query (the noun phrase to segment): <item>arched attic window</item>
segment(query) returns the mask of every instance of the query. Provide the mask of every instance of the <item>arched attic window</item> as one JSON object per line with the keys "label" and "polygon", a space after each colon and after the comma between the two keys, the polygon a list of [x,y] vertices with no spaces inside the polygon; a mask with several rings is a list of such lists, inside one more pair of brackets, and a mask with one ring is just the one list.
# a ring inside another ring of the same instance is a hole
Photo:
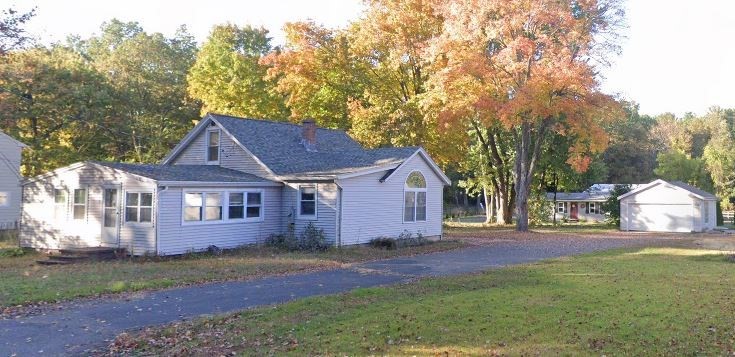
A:
{"label": "arched attic window", "polygon": [[427,189],[426,180],[420,171],[412,171],[407,178],[404,187],[404,222],[426,221],[426,205]]}

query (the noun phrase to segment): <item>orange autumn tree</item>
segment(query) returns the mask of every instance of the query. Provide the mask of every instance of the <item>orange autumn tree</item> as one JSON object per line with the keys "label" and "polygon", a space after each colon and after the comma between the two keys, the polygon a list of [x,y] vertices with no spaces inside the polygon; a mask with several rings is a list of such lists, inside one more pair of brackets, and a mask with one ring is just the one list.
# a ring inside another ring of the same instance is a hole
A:
{"label": "orange autumn tree", "polygon": [[[582,173],[590,162],[590,154],[604,150],[607,144],[607,136],[603,128],[604,123],[619,116],[620,107],[613,98],[600,92],[598,69],[607,64],[604,57],[617,51],[617,34],[624,15],[617,0],[473,0],[444,2],[437,0],[436,8],[444,20],[443,34],[434,41],[432,50],[440,66],[431,80],[432,92],[430,101],[439,109],[440,129],[446,131],[473,130],[483,149],[487,172],[510,172],[513,178],[496,192],[504,202],[515,202],[518,231],[528,231],[528,202],[532,180],[544,142],[554,133],[574,138],[574,144],[570,149],[568,163]],[[510,143],[509,147],[502,148],[498,142]],[[511,215],[505,214],[506,224]]]}

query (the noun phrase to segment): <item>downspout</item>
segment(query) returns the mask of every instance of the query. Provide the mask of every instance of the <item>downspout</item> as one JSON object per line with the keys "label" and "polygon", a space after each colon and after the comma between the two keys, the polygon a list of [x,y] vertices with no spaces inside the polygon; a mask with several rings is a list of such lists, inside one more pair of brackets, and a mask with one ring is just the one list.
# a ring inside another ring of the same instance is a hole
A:
{"label": "downspout", "polygon": [[156,214],[155,215],[156,219],[155,220],[155,244],[156,256],[160,255],[159,247],[160,227],[160,220],[159,222],[160,214],[160,193],[168,191],[168,186],[157,186],[155,196],[156,194],[155,205],[156,203],[155,210]]}
{"label": "downspout", "polygon": [[343,193],[343,189],[335,179],[334,183],[338,189],[338,203],[337,201],[338,207],[336,225],[336,233],[335,242],[336,246],[341,247],[342,245],[341,233],[342,223],[342,209],[343,203],[342,199]]}

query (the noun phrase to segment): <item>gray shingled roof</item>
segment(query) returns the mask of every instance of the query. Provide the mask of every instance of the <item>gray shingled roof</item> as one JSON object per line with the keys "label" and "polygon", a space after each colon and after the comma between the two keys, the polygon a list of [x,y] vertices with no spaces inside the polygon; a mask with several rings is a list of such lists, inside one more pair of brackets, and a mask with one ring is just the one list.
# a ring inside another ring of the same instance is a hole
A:
{"label": "gray shingled roof", "polygon": [[147,164],[136,164],[109,162],[100,162],[92,161],[96,164],[130,173],[159,181],[188,182],[216,182],[251,183],[272,182],[272,181],[250,174],[214,165],[169,165]]}
{"label": "gray shingled roof", "polygon": [[277,175],[284,176],[328,176],[353,172],[368,168],[401,163],[417,151],[418,147],[366,149],[341,130],[318,128],[316,135],[316,151],[307,151],[301,142],[302,136],[302,127],[295,124],[243,118],[214,114],[209,115],[235,137],[243,145]]}
{"label": "gray shingled roof", "polygon": [[672,182],[668,182],[671,184],[689,191],[706,199],[712,199],[716,200],[717,198],[716,196],[710,193],[693,186],[692,186],[680,181],[674,181]]}
{"label": "gray shingled roof", "polygon": [[[584,191],[580,192],[558,192],[556,198],[559,201],[599,201],[606,200],[610,197],[610,193],[617,184],[594,184]],[[554,193],[547,193],[546,196],[548,200],[554,200]],[[642,185],[636,184],[631,185],[631,191]]]}

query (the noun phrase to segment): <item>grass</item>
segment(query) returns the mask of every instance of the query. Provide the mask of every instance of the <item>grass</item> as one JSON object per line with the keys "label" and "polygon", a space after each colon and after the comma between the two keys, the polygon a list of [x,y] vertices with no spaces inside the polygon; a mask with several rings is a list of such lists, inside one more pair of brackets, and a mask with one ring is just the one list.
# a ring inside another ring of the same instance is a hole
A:
{"label": "grass", "polygon": [[362,261],[388,258],[404,255],[420,254],[463,247],[464,243],[454,240],[446,240],[421,246],[401,248],[397,250],[382,250],[364,246],[330,250],[318,253],[289,252],[263,247],[252,247],[231,251],[219,256],[203,254],[171,258],[154,258],[82,263],[65,266],[40,266],[34,262],[44,256],[40,254],[27,251],[20,257],[11,257],[19,248],[0,249],[0,312],[2,307],[66,300],[74,298],[172,287],[182,285],[216,281],[249,279],[262,276],[340,267],[344,264]]}
{"label": "grass", "polygon": [[647,248],[610,251],[496,270],[478,275],[423,280],[415,283],[394,287],[359,289],[347,294],[309,298],[278,306],[261,308],[224,316],[180,323],[131,335],[119,335],[111,349],[116,352],[151,355],[224,355],[231,352],[250,355],[538,355],[732,355],[735,339],[732,323],[735,318],[735,262],[720,251],[674,248]]}

